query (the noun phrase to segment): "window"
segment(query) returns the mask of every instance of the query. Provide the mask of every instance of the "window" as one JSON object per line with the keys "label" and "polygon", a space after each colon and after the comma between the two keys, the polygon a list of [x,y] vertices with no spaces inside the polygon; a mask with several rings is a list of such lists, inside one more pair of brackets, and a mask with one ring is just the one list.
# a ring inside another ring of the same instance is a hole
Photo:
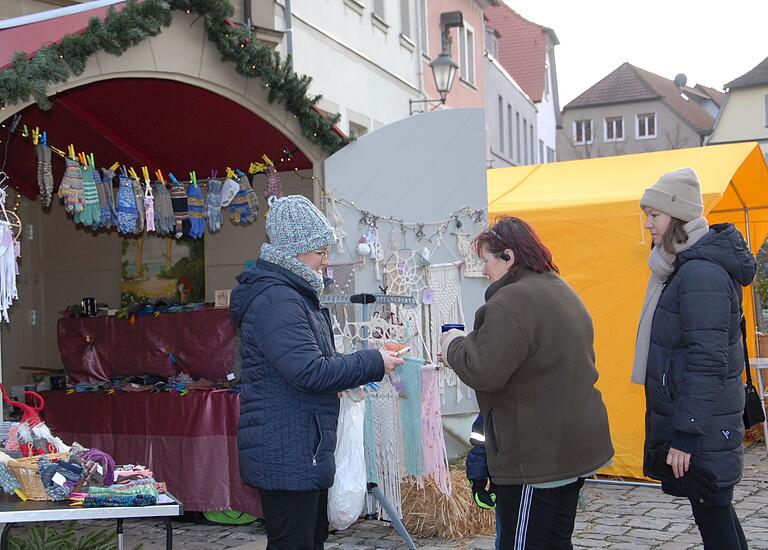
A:
{"label": "window", "polygon": [[604,124],[604,142],[624,141],[623,124],[623,117],[606,117]]}
{"label": "window", "polygon": [[502,96],[498,96],[498,114],[499,136],[499,151],[502,152],[504,151],[504,101]]}
{"label": "window", "polygon": [[400,0],[401,31],[403,35],[411,39],[413,35],[411,25],[411,0]]}
{"label": "window", "polygon": [[486,28],[486,37],[485,46],[487,51],[494,59],[498,59],[498,50],[499,46],[497,34],[494,30],[490,28]]}
{"label": "window", "polygon": [[384,19],[385,21],[384,0],[373,0],[373,14],[380,18],[383,22]]}
{"label": "window", "polygon": [[552,148],[548,147],[546,149],[547,159],[547,163],[555,162],[555,152]]}
{"label": "window", "polygon": [[417,0],[418,2],[420,26],[421,26],[421,46],[422,52],[425,56],[429,57],[428,49],[427,30],[427,0]]}
{"label": "window", "polygon": [[349,138],[360,138],[368,133],[368,129],[363,125],[352,122],[349,123]]}
{"label": "window", "polygon": [[522,160],[524,164],[529,164],[528,157],[528,149],[527,145],[528,141],[527,128],[528,128],[527,121],[524,117],[523,120],[523,148],[524,156]]}
{"label": "window", "polygon": [[461,78],[470,84],[475,85],[475,56],[474,31],[470,26],[466,24],[461,30],[460,35],[460,52]]}
{"label": "window", "polygon": [[543,163],[547,161],[545,161],[544,152],[544,145],[542,140],[538,140],[540,141],[538,142],[539,148],[538,153],[539,163]]}
{"label": "window", "polygon": [[592,120],[578,120],[573,123],[573,140],[575,144],[592,144]]}
{"label": "window", "polygon": [[519,112],[516,112],[516,157],[519,164],[521,160],[521,151],[520,128],[520,116]]}
{"label": "window", "polygon": [[648,139],[656,137],[656,113],[637,114],[636,121],[636,137],[639,139]]}
{"label": "window", "polygon": [[508,104],[507,107],[508,136],[508,155],[511,160],[513,153],[513,127],[512,108],[510,104]]}

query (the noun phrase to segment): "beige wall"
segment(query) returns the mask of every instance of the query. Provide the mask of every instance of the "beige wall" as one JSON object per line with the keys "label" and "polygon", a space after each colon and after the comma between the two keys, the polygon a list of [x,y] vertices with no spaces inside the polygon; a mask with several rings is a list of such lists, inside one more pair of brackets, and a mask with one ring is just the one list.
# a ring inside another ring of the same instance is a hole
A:
{"label": "beige wall", "polygon": [[[23,236],[18,286],[20,298],[11,308],[10,323],[1,327],[2,347],[3,383],[10,386],[26,382],[28,374],[21,370],[21,366],[61,368],[56,332],[57,321],[66,306],[80,303],[83,297],[90,296],[115,308],[120,306],[121,238],[115,231],[94,233],[75,224],[56,200],[49,212],[44,212],[38,202],[24,199],[20,213],[23,225],[33,227],[33,239]],[[215,289],[233,289],[236,283],[235,278],[242,270],[246,260],[257,258],[261,244],[265,241],[264,215],[266,206],[263,201],[264,178],[257,176],[256,181],[262,207],[257,223],[249,227],[232,226],[225,209],[222,214],[223,220],[221,233],[206,235],[206,301],[213,302]],[[313,199],[312,183],[290,172],[281,175],[286,194],[303,194]],[[36,318],[35,326],[29,323],[32,310]],[[310,171],[298,172],[306,177],[311,175]]]}
{"label": "beige wall", "polygon": [[753,140],[768,141],[768,118],[767,107],[768,85],[756,87],[736,90],[729,92],[727,99],[711,138],[708,144],[725,143],[736,141]]}
{"label": "beige wall", "polygon": [[41,0],[0,0],[0,20],[10,18],[22,16],[58,8],[64,6],[80,3],[84,0],[53,0],[49,1]]}
{"label": "beige wall", "polygon": [[[558,131],[558,160],[571,160],[684,148],[701,146],[700,135],[681,119],[661,101],[648,101],[650,102],[633,103],[566,110],[563,114],[563,129]],[[649,139],[636,139],[636,115],[651,112],[656,112],[657,137]],[[623,115],[624,123],[624,141],[604,142],[604,118]],[[589,145],[577,145],[573,143],[573,124],[575,120],[591,119],[593,127],[593,143]]]}

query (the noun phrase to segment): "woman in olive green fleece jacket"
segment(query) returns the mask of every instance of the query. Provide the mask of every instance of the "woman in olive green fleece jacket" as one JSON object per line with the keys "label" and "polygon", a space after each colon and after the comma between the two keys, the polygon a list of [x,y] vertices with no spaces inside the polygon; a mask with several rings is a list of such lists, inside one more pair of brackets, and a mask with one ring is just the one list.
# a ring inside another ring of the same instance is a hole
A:
{"label": "woman in olive green fleece jacket", "polygon": [[475,390],[484,422],[488,468],[496,492],[497,516],[501,549],[549,549],[570,548],[579,491],[586,477],[611,461],[613,453],[606,410],[599,391],[594,387],[599,375],[595,367],[594,335],[591,317],[577,294],[559,275],[550,253],[529,225],[517,218],[504,217],[476,239],[476,248],[491,284],[486,292],[486,303],[476,313],[474,329],[469,335],[459,331],[446,332],[441,342],[442,357],[445,364],[454,370],[462,381]]}

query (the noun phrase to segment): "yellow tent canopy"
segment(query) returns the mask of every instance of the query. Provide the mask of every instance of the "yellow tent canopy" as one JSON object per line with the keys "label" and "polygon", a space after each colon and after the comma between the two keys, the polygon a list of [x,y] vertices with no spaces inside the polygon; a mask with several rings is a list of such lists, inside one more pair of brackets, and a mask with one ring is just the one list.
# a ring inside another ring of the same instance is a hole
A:
{"label": "yellow tent canopy", "polygon": [[[757,143],[735,144],[488,170],[489,216],[491,220],[503,215],[515,215],[531,223],[552,252],[564,278],[577,290],[591,313],[595,324],[597,364],[600,375],[599,385],[608,409],[616,456],[605,474],[641,478],[645,404],[643,387],[630,383],[637,324],[649,274],[647,263],[651,244],[639,206],[640,195],[664,173],[685,166],[694,168],[701,182],[706,214],[711,224],[726,221],[736,224],[748,240],[755,254],[768,234],[768,168]],[[745,292],[744,308],[752,328],[754,316],[751,293]]]}

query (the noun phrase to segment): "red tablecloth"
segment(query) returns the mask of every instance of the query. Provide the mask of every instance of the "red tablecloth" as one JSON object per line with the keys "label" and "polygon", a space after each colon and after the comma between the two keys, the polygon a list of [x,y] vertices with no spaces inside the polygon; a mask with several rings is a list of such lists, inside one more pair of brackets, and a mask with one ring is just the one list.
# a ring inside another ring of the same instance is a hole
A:
{"label": "red tablecloth", "polygon": [[72,382],[105,381],[121,375],[155,375],[169,378],[183,371],[196,379],[203,378],[214,381],[224,381],[233,368],[235,328],[230,319],[229,309],[204,308],[198,311],[142,316],[133,322],[115,317],[69,318],[59,319],[57,326],[58,343],[63,363]]}
{"label": "red tablecloth", "polygon": [[144,464],[153,471],[157,480],[166,482],[170,492],[184,503],[185,509],[193,511],[238,510],[262,517],[259,493],[244,485],[240,478],[236,436],[239,413],[239,394],[221,390],[193,391],[186,396],[170,393],[67,394],[63,391],[42,392],[45,401],[44,418],[54,433],[68,443],[76,441],[87,447],[97,447],[112,455],[118,464]]}

